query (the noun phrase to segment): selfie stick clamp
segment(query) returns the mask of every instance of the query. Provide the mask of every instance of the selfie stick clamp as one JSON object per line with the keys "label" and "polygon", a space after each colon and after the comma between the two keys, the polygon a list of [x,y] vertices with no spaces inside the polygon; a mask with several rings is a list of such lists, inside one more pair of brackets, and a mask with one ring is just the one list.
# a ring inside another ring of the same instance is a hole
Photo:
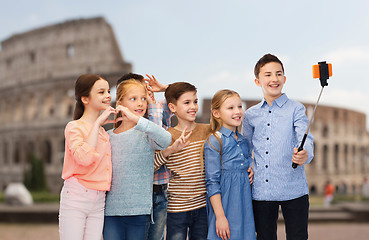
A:
{"label": "selfie stick clamp", "polygon": [[[332,65],[323,61],[324,62],[319,62],[318,65],[313,65],[313,78],[319,78],[322,87],[318,98],[316,103],[310,120],[308,126],[304,135],[301,143],[298,149],[298,152],[302,151],[305,142],[312,122],[314,118],[316,109],[323,91],[324,87],[328,85],[327,81],[332,74]],[[292,168],[297,168],[298,164],[294,163],[292,163]]]}

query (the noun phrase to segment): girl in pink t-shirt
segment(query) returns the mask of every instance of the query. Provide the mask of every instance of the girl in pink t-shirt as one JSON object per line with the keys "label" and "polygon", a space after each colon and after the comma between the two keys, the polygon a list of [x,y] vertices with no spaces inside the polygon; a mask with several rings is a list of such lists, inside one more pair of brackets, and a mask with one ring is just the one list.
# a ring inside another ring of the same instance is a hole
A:
{"label": "girl in pink t-shirt", "polygon": [[61,193],[59,216],[59,227],[60,239],[76,240],[87,239],[92,239],[101,240],[104,218],[105,196],[105,192],[110,190],[111,179],[112,175],[111,148],[108,135],[102,126],[107,123],[116,122],[108,119],[110,114],[116,114],[116,110],[110,106],[111,98],[109,86],[107,80],[98,75],[92,74],[80,75],[75,84],[75,89],[76,107],[74,113],[74,120],[68,123],[65,129],[65,153],[62,177],[65,181]]}

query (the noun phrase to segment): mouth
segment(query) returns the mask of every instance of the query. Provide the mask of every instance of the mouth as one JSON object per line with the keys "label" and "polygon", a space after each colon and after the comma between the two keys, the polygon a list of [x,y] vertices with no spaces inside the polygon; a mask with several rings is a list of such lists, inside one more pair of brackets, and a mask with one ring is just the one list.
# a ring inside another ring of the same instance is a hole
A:
{"label": "mouth", "polygon": [[195,116],[197,113],[197,111],[189,111],[188,114]]}
{"label": "mouth", "polygon": [[141,114],[145,111],[143,109],[138,109],[134,111],[137,113]]}
{"label": "mouth", "polygon": [[277,88],[281,85],[279,84],[270,84],[269,87],[273,88]]}
{"label": "mouth", "polygon": [[109,100],[107,101],[103,101],[103,104],[110,105],[111,101]]}
{"label": "mouth", "polygon": [[233,119],[238,121],[242,119],[241,116],[236,116],[231,119]]}

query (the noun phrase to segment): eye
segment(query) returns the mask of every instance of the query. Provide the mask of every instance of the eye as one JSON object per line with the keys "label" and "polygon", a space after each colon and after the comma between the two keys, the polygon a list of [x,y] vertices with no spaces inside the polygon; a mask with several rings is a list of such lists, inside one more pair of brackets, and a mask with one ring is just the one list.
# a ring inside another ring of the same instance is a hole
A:
{"label": "eye", "polygon": [[108,91],[109,95],[110,93],[110,88]]}
{"label": "eye", "polygon": [[133,97],[129,99],[131,101],[135,101],[136,99],[137,98]]}
{"label": "eye", "polygon": [[194,103],[197,104],[198,102],[198,100],[195,100]]}
{"label": "eye", "polygon": [[142,97],[142,101],[146,101],[146,97]]}

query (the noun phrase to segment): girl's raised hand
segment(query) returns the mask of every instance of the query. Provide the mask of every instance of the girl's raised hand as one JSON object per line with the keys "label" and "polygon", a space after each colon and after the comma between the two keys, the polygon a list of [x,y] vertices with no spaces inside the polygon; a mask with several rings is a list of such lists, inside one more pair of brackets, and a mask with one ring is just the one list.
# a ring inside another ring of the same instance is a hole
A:
{"label": "girl's raised hand", "polygon": [[156,92],[164,92],[166,90],[167,86],[168,85],[164,85],[160,83],[159,83],[153,75],[149,76],[151,75],[146,74],[147,78],[144,79],[146,83],[146,86],[149,91]]}
{"label": "girl's raised hand", "polygon": [[96,121],[99,125],[100,126],[110,123],[114,123],[117,121],[115,120],[109,120],[108,117],[112,114],[116,115],[117,114],[117,110],[110,106],[111,107],[109,107],[105,110],[103,112],[97,119]]}
{"label": "girl's raised hand", "polygon": [[123,119],[127,119],[127,120],[135,123],[135,125],[138,121],[140,117],[134,113],[126,107],[122,106],[123,105],[118,105],[117,109],[116,107],[117,112],[121,112],[122,113],[122,117],[116,119],[116,121],[122,121]]}

